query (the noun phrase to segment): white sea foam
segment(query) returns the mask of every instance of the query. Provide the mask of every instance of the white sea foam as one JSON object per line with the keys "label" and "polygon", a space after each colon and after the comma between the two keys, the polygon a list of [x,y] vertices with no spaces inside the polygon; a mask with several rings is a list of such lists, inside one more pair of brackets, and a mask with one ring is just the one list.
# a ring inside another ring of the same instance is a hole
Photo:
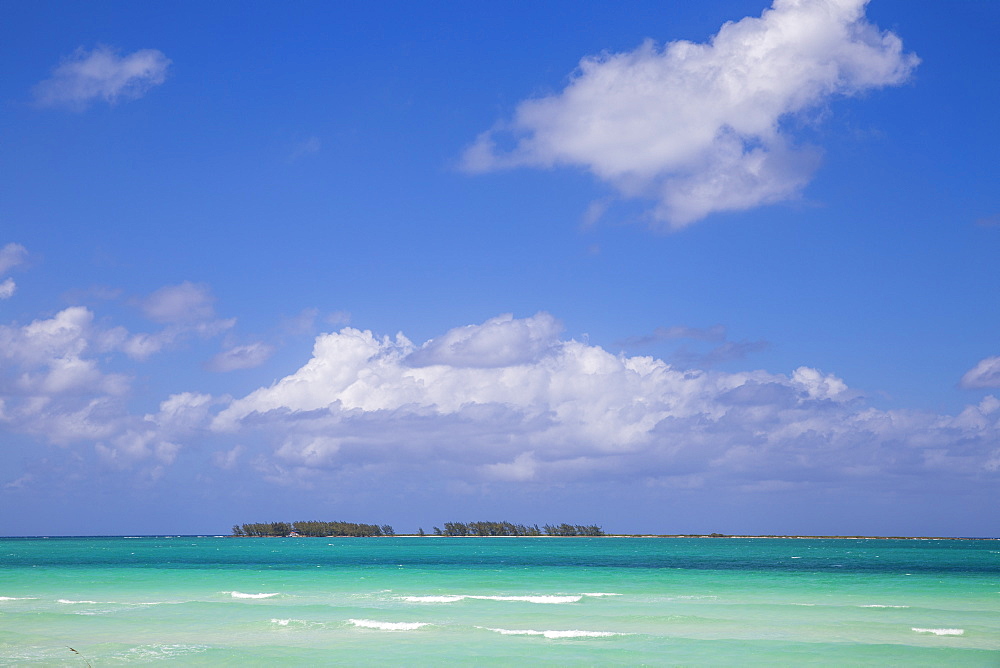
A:
{"label": "white sea foam", "polygon": [[911,606],[901,605],[896,605],[874,604],[870,604],[868,605],[864,605],[858,606],[864,608],[894,608],[901,609],[908,608]]}
{"label": "white sea foam", "polygon": [[365,619],[349,619],[348,621],[355,625],[356,627],[373,629],[391,631],[404,631],[415,630],[428,625],[428,623],[416,622],[383,622]]}
{"label": "white sea foam", "polygon": [[405,596],[401,599],[408,602],[423,603],[451,603],[460,601],[468,597],[467,596],[459,595],[441,595],[437,596],[432,595],[428,596]]}
{"label": "white sea foam", "polygon": [[97,601],[89,600],[76,600],[58,599],[57,603],[64,604],[97,604]]}
{"label": "white sea foam", "polygon": [[615,593],[595,592],[593,593],[583,593],[583,596],[594,597],[621,596],[623,594]]}
{"label": "white sea foam", "polygon": [[326,623],[322,622],[305,620],[301,619],[287,618],[283,619],[279,618],[272,618],[269,622],[279,627],[296,628],[300,629],[305,628],[323,628],[328,627]]}
{"label": "white sea foam", "polygon": [[35,597],[16,597],[0,596],[0,601],[26,600],[35,600]]}
{"label": "white sea foam", "polygon": [[955,636],[964,635],[964,629],[946,628],[939,628],[935,629],[931,628],[917,628],[915,627],[911,630],[918,633],[927,633],[942,636]]}
{"label": "white sea foam", "polygon": [[201,645],[177,645],[147,645],[130,648],[122,655],[118,655],[127,663],[133,663],[137,661],[147,662],[168,659],[177,659],[186,655],[199,653],[207,651],[209,647]]}
{"label": "white sea foam", "polygon": [[681,595],[679,596],[670,597],[666,600],[714,600],[719,598],[715,595]]}
{"label": "white sea foam", "polygon": [[582,599],[582,595],[526,595],[524,596],[470,596],[469,598],[485,600],[506,601],[516,601],[540,604],[561,604],[578,602]]}
{"label": "white sea foam", "polygon": [[485,627],[477,627],[504,635],[518,635],[541,636],[551,639],[570,638],[610,637],[612,636],[627,635],[622,633],[601,631],[565,630],[546,630],[542,631],[530,629],[508,629]]}
{"label": "white sea foam", "polygon": [[443,595],[421,596],[403,596],[402,601],[418,603],[452,603],[461,601],[466,599],[475,600],[509,601],[526,602],[538,604],[562,604],[579,602],[585,596],[608,596],[617,594],[582,594],[580,595],[518,595],[512,596],[490,595]]}
{"label": "white sea foam", "polygon": [[223,593],[229,593],[233,598],[242,599],[264,599],[273,597],[278,595],[278,593],[259,593],[253,594],[236,591],[232,591]]}

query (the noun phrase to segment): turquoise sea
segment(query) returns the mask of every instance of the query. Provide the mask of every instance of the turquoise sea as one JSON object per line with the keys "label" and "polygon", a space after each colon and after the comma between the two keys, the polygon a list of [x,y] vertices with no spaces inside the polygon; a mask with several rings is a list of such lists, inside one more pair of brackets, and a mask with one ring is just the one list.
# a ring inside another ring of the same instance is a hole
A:
{"label": "turquoise sea", "polygon": [[717,538],[253,538],[180,537],[0,538],[0,664],[60,666],[170,665],[187,666],[281,665],[498,666],[524,665],[777,666],[1000,666],[1000,540],[854,540]]}

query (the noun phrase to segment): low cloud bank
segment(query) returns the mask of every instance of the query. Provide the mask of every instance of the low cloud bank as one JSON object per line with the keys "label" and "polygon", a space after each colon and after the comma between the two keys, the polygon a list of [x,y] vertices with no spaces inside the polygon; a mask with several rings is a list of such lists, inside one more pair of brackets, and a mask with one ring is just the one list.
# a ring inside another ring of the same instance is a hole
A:
{"label": "low cloud bank", "polygon": [[[724,480],[734,484],[844,482],[931,475],[977,476],[996,473],[1000,459],[1000,402],[992,396],[952,417],[908,410],[879,411],[838,377],[804,366],[787,375],[756,371],[734,373],[678,368],[652,357],[616,355],[597,346],[559,337],[559,324],[549,313],[522,319],[504,315],[479,325],[459,327],[419,347],[400,334],[392,339],[349,327],[317,338],[311,359],[296,372],[228,404],[212,418],[211,430],[265,443],[268,465],[300,480],[357,467],[436,469],[464,480],[565,481],[592,479],[655,480],[701,486]],[[486,339],[491,343],[478,358],[473,353]]]}
{"label": "low cloud bank", "polygon": [[[0,325],[0,432],[28,438],[42,454],[45,443],[68,449],[81,465],[90,457],[115,470],[134,470],[153,480],[174,466],[178,475],[190,475],[196,459],[213,469],[297,485],[355,478],[357,473],[381,482],[430,476],[439,484],[571,484],[599,480],[608,484],[772,490],[796,486],[980,486],[1000,474],[1000,400],[989,395],[954,416],[909,410],[880,410],[837,376],[804,365],[786,374],[759,371],[726,372],[611,351],[564,336],[559,320],[544,312],[522,319],[507,313],[475,325],[457,327],[421,344],[350,327],[317,336],[310,357],[294,372],[236,398],[191,390],[172,394],[145,412],[135,412],[137,379],[156,370],[146,366],[162,350],[226,332],[236,321],[217,318],[209,288],[182,282],[135,301],[138,310],[161,329],[139,334],[106,323],[86,307],[74,306],[25,324]],[[264,363],[274,347],[261,342],[227,347],[205,365],[215,371],[247,369]],[[996,359],[987,358],[962,381],[969,388],[996,387]],[[676,326],[657,333],[662,338],[700,337],[718,343],[726,334],[720,325],[705,331]]]}

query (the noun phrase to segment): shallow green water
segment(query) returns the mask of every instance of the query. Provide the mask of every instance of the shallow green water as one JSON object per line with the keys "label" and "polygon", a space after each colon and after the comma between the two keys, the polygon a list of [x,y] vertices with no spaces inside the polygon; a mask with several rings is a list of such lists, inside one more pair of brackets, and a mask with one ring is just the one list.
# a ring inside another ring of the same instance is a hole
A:
{"label": "shallow green water", "polygon": [[1000,666],[1000,540],[952,541],[609,538],[492,538],[250,539],[173,537],[0,539],[0,664],[98,666],[152,663],[172,665],[657,665]]}

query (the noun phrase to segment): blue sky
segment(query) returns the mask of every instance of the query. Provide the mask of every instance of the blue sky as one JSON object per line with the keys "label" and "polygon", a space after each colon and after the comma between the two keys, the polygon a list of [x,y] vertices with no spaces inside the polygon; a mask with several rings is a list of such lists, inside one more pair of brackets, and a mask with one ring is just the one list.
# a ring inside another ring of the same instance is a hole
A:
{"label": "blue sky", "polygon": [[477,518],[530,522],[596,522],[613,531],[999,535],[994,503],[1000,469],[1000,271],[1000,202],[996,181],[999,7],[993,2],[917,3],[888,0],[719,1],[699,3],[447,3],[287,4],[9,3],[0,10],[0,476],[1,535],[220,532],[235,522],[311,518],[390,523],[400,531]]}

